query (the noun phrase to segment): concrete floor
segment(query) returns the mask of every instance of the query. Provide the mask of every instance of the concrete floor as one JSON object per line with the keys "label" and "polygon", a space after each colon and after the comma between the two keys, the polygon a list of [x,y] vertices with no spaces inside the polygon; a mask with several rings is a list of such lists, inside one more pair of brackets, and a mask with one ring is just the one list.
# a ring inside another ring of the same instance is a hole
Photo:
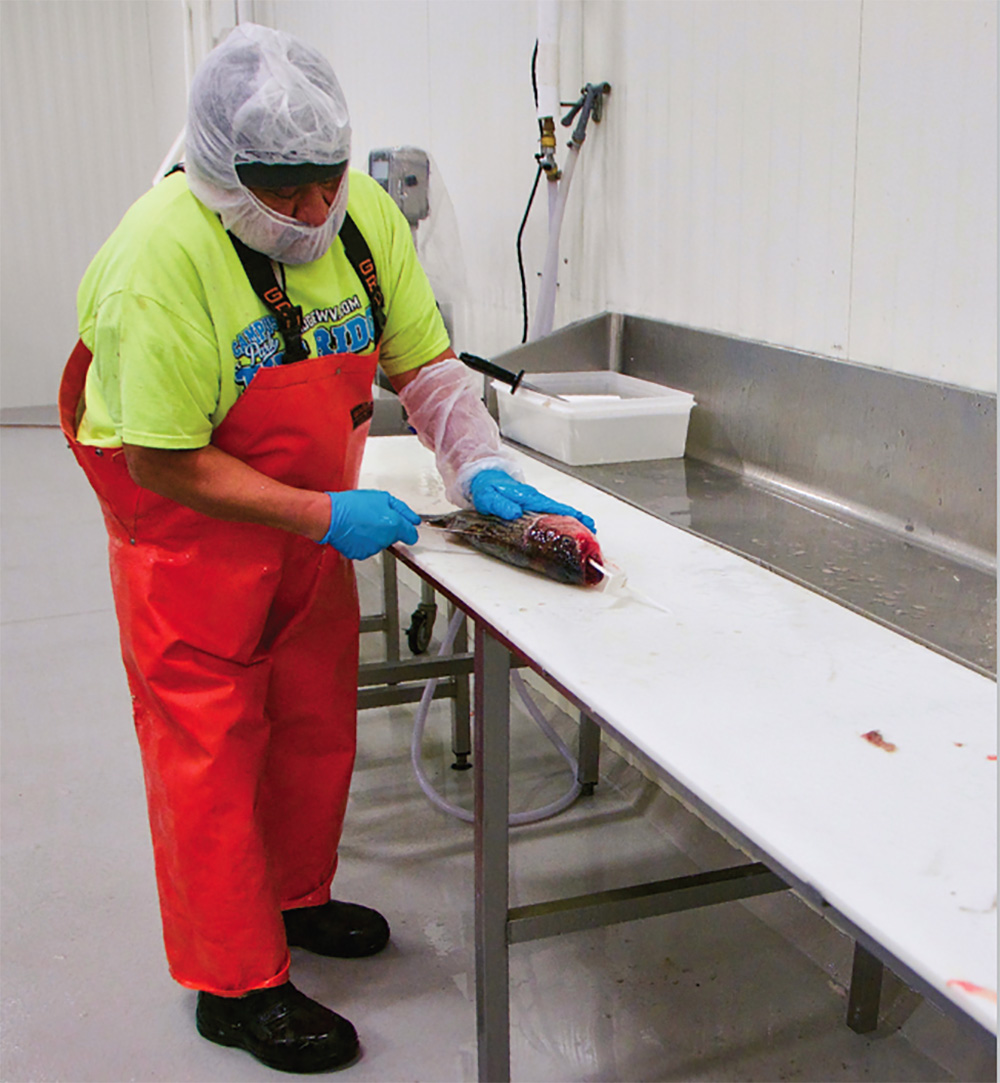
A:
{"label": "concrete floor", "polygon": [[[201,1040],[193,1026],[194,995],[169,979],[162,949],[140,771],[107,576],[103,529],[95,499],[57,431],[46,427],[3,427],[2,654],[2,1024],[0,1080],[19,1081],[245,1081],[282,1078],[240,1052]],[[857,1080],[995,1080],[995,1047],[889,980],[879,1031],[862,1038],[843,1025],[852,944],[788,893],[518,946],[511,951],[512,1074],[518,1081]],[[365,1056],[339,1078],[375,1082],[476,1080],[471,827],[434,809],[417,788],[409,762],[411,707],[362,712],[359,760],[334,894],[381,908],[393,926],[393,942],[384,954],[370,960],[330,961],[293,951],[293,981],[352,1020],[361,1034]],[[633,767],[605,747],[598,793],[553,820],[513,831],[511,901],[521,903],[695,871],[743,859]],[[515,810],[544,804],[566,789],[566,767],[525,714],[512,717],[512,804]],[[471,776],[450,771],[448,706],[438,703],[431,714],[425,746],[427,768],[449,797],[470,803]],[[365,612],[379,610],[377,561],[361,567]],[[568,740],[574,725],[556,698],[539,700]],[[402,609],[405,620],[418,598],[404,575]],[[366,658],[378,658],[379,636],[364,636]]]}

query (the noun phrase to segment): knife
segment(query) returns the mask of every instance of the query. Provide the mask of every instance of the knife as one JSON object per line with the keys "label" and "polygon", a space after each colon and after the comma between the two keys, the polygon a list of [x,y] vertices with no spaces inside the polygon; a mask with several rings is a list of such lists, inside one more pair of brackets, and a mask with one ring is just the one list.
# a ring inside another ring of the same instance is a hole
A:
{"label": "knife", "polygon": [[542,388],[524,379],[524,369],[516,374],[497,365],[485,359],[463,351],[459,356],[460,360],[472,369],[510,386],[512,396],[520,386],[538,394],[564,402],[569,403],[568,399],[551,391]]}

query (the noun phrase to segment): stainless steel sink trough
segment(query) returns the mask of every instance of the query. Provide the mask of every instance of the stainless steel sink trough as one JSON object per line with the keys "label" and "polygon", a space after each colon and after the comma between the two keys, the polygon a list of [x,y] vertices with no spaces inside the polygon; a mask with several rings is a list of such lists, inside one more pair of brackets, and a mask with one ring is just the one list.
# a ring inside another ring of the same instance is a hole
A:
{"label": "stainless steel sink trough", "polygon": [[639,317],[610,312],[566,327],[546,337],[493,358],[502,367],[534,373],[609,369],[695,394],[684,459],[562,468],[674,525],[720,544],[987,675],[996,675],[996,396],[905,375]]}

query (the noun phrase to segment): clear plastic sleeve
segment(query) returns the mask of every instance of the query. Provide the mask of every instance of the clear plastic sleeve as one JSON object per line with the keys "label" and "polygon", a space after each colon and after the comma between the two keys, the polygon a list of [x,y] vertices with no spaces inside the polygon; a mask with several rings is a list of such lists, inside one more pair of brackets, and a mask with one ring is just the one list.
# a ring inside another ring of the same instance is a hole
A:
{"label": "clear plastic sleeve", "polygon": [[437,467],[443,480],[448,501],[459,507],[470,507],[468,485],[475,475],[486,469],[502,470],[517,480],[523,480],[523,475],[510,454],[502,445],[498,428],[480,398],[477,389],[479,379],[458,359],[447,359],[423,367],[415,379],[404,387],[399,396],[420,442],[435,453]]}

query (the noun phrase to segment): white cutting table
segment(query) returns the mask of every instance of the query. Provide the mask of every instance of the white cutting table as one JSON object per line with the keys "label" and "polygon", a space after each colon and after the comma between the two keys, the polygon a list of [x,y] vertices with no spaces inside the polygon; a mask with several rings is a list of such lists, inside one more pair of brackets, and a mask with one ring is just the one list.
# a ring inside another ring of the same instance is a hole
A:
{"label": "white cutting table", "polygon": [[[477,965],[480,1079],[508,1078],[507,945],[506,728],[508,650],[522,657],[605,729],[639,752],[672,788],[814,905],[819,905],[915,986],[996,1033],[997,910],[996,685],[990,680],[726,550],[693,536],[525,455],[518,456],[529,484],[594,516],[604,556],[626,572],[629,585],[656,599],[670,611],[594,590],[563,585],[457,546],[426,530],[416,547],[396,547],[397,555],[470,616],[476,625]],[[421,514],[448,510],[432,457],[413,437],[378,437],[367,444],[360,486],[389,489]]]}

